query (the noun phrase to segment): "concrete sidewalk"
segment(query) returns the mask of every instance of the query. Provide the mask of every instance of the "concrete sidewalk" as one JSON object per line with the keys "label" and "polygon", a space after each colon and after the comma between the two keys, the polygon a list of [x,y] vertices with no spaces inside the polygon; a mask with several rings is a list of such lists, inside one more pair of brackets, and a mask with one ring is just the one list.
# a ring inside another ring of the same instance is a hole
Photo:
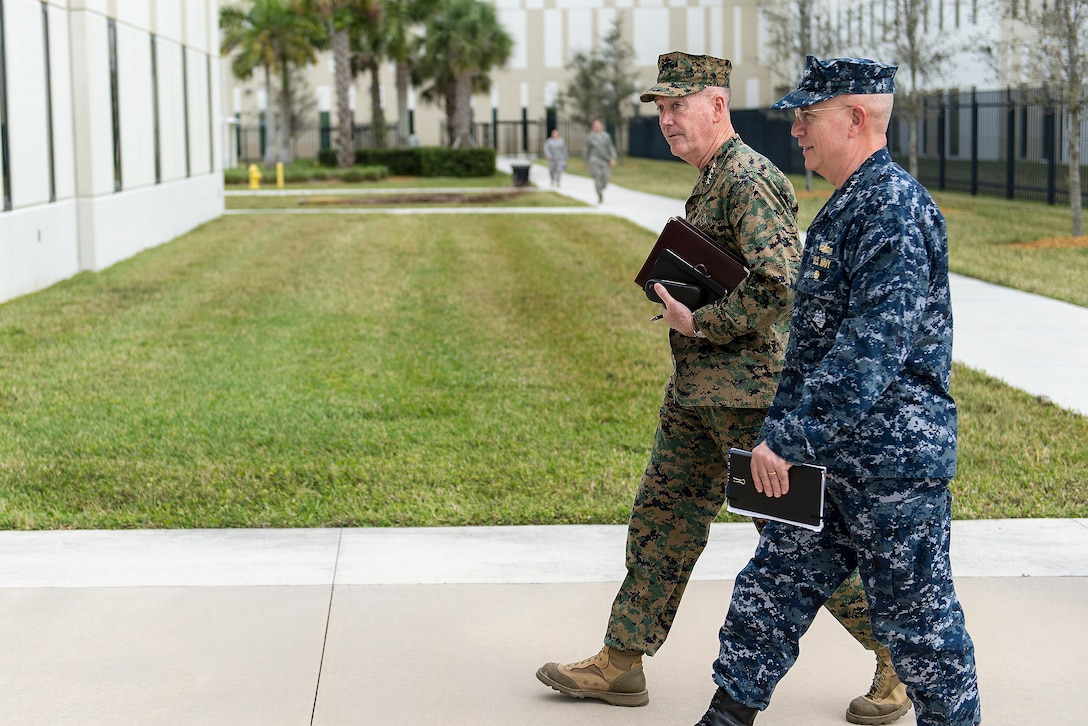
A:
{"label": "concrete sidewalk", "polygon": [[[339,725],[694,724],[714,691],[709,673],[733,578],[757,542],[752,525],[716,523],[666,647],[646,664],[652,700],[645,708],[627,709],[563,698],[535,681],[534,670],[547,660],[578,660],[598,650],[610,602],[623,575],[623,526],[487,527],[478,528],[59,532],[0,532],[0,724],[170,724]],[[955,521],[952,554],[956,581],[977,650],[986,724],[1082,724],[1081,695],[1088,652],[1088,520]],[[874,662],[823,612],[803,641],[803,654],[758,722],[762,726],[840,726],[847,702],[867,689]]]}

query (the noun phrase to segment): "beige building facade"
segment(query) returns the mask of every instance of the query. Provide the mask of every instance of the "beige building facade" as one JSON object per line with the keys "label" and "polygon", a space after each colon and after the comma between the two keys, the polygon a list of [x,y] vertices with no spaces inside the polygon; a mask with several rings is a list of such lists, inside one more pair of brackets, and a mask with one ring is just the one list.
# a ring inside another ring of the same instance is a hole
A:
{"label": "beige building facade", "polygon": [[[473,118],[478,123],[530,121],[542,122],[569,81],[568,64],[575,53],[598,47],[617,21],[634,52],[639,88],[653,85],[658,55],[677,50],[728,58],[734,63],[733,80],[734,108],[756,107],[772,103],[774,92],[771,70],[760,62],[759,42],[763,21],[756,0],[494,0],[499,19],[515,42],[507,67],[492,73],[492,91],[473,98]],[[307,115],[314,127],[300,135],[298,157],[312,156],[305,147],[318,143],[317,129],[323,123],[336,127],[335,90],[331,55],[325,54],[302,75],[315,103]],[[228,58],[221,63],[224,82],[223,109],[243,127],[254,127],[270,105],[262,72],[243,82],[231,76]],[[444,114],[440,106],[423,102],[414,88],[408,94],[413,127],[421,145],[441,144]],[[370,76],[356,77],[350,96],[356,124],[370,124]],[[381,69],[381,101],[387,123],[396,123],[397,108],[393,65],[388,63]],[[653,115],[651,107],[638,103],[637,95],[632,97],[632,106],[642,115]],[[234,136],[228,153],[239,159]],[[313,137],[309,145],[303,140],[308,132]],[[562,120],[567,116],[560,110],[557,117]]]}
{"label": "beige building facade", "polygon": [[[507,130],[524,120],[534,127],[528,153],[540,153],[547,123],[557,122],[577,151],[583,130],[568,126],[569,115],[560,110],[549,115],[572,75],[566,68],[576,52],[598,48],[617,20],[626,41],[635,51],[634,68],[641,89],[654,83],[658,55],[676,50],[728,58],[733,62],[732,109],[764,109],[798,81],[801,58],[784,68],[768,56],[767,0],[493,0],[499,19],[515,42],[508,65],[492,73],[493,91],[473,98],[473,119],[485,127],[496,121]],[[960,49],[945,78],[935,80],[938,88],[995,88],[993,75],[969,41],[988,29],[991,34],[1003,32],[993,7],[970,0],[949,0],[929,5],[923,33],[957,41],[951,45]],[[836,30],[843,43],[833,55],[858,55],[893,62],[883,28],[896,10],[891,0],[826,0],[816,9]],[[319,128],[337,126],[332,58],[327,54],[301,74],[311,103],[295,143],[296,157],[312,157],[319,146],[329,146],[333,135],[326,131],[322,140]],[[251,150],[240,154],[238,128],[255,129],[269,105],[262,71],[246,82],[233,78],[226,59],[222,67],[224,86],[222,106],[237,130],[227,141],[228,160],[260,157]],[[422,102],[414,88],[409,95],[410,118],[420,144],[443,144],[444,114],[440,106]],[[356,77],[350,96],[355,124],[371,124],[370,77]],[[387,123],[395,124],[397,111],[393,66],[386,63],[380,74],[381,103]],[[631,98],[633,113],[652,117],[654,109]],[[511,151],[504,142],[499,142],[500,153]],[[486,130],[478,141],[488,141]]]}

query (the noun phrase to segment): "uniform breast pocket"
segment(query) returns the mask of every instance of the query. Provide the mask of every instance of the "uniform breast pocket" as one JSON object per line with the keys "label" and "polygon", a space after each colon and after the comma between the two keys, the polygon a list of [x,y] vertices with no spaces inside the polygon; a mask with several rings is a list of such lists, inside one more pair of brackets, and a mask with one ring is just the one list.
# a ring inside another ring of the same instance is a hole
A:
{"label": "uniform breast pocket", "polygon": [[837,263],[833,259],[817,257],[813,264],[805,266],[796,283],[796,292],[794,325],[819,334],[837,327],[846,298]]}

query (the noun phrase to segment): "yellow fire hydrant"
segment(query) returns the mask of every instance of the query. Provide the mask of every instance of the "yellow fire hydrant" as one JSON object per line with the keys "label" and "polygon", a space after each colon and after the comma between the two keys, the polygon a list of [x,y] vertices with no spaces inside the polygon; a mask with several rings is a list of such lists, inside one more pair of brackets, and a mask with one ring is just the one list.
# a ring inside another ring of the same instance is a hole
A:
{"label": "yellow fire hydrant", "polygon": [[262,176],[262,172],[256,164],[250,164],[248,168],[249,188],[252,189],[259,189]]}

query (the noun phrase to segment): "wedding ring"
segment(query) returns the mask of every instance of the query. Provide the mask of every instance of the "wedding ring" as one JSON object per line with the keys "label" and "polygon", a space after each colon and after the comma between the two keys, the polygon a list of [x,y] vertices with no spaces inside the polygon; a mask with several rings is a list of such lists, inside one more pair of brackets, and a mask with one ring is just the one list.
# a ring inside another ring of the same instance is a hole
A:
{"label": "wedding ring", "polygon": [[769,471],[768,474],[770,476],[777,476],[777,472],[775,471]]}

